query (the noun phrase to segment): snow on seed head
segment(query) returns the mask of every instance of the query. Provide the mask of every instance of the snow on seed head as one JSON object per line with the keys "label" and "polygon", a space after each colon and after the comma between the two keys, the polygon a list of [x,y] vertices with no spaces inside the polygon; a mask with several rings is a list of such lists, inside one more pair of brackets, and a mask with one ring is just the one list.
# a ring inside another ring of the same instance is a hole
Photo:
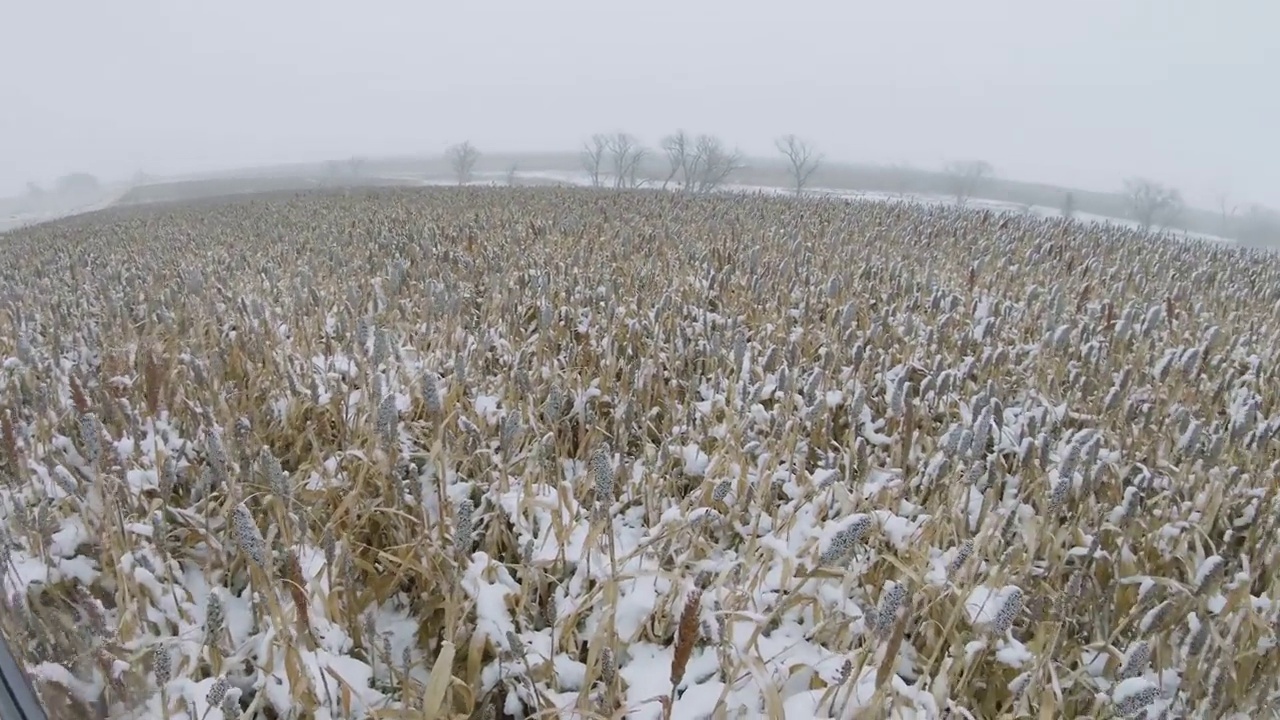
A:
{"label": "snow on seed head", "polygon": [[1178,439],[1174,450],[1181,455],[1188,456],[1192,455],[1197,452],[1201,440],[1202,424],[1197,420],[1191,418],[1185,430]]}
{"label": "snow on seed head", "polygon": [[158,643],[153,649],[152,655],[153,667],[153,671],[157,686],[162,687],[168,684],[172,677],[171,656],[168,647],[162,643]]}
{"label": "snow on seed head", "polygon": [[907,589],[904,584],[891,581],[883,592],[876,614],[875,631],[883,638],[893,629],[898,611],[907,594]]}
{"label": "snow on seed head", "polygon": [[[722,480],[713,488],[712,497],[713,502],[723,502],[729,496],[733,486],[731,481],[727,480]],[[828,481],[833,480],[836,476],[832,474]]]}
{"label": "snow on seed head", "polygon": [[1151,649],[1149,643],[1140,640],[1133,645],[1126,654],[1126,658],[1119,671],[1118,676],[1120,680],[1136,677],[1145,672],[1150,661]]}
{"label": "snow on seed head", "polygon": [[1038,453],[1037,456],[1037,463],[1042,470],[1048,470],[1051,461],[1052,441],[1047,433],[1040,433],[1037,437],[1035,442]]}
{"label": "snow on seed head", "polygon": [[372,329],[370,321],[366,316],[361,316],[357,319],[354,334],[354,341],[362,352],[369,342]]}
{"label": "snow on seed head", "polygon": [[1059,477],[1052,487],[1049,503],[1049,512],[1051,515],[1059,512],[1064,507],[1069,495],[1072,480],[1068,477]]}
{"label": "snow on seed head", "polygon": [[384,329],[379,328],[376,332],[375,338],[374,349],[372,360],[375,367],[382,366],[389,359],[391,352],[391,345],[389,333]]}
{"label": "snow on seed head", "polygon": [[600,654],[601,670],[601,680],[607,684],[611,684],[614,678],[616,671],[616,665],[614,655],[612,649],[608,647],[603,647]]}
{"label": "snow on seed head", "polygon": [[81,446],[86,461],[91,465],[95,465],[99,460],[101,453],[101,445],[100,426],[95,413],[85,413],[80,416],[79,431]]}
{"label": "snow on seed head", "polygon": [[860,386],[855,392],[849,406],[849,415],[851,424],[856,428],[861,424],[862,415],[866,402],[866,397],[865,390]]}
{"label": "snow on seed head", "polygon": [[1020,588],[1012,587],[1006,596],[991,625],[991,631],[997,635],[1002,635],[1009,631],[1022,609],[1023,605],[1023,593]]}
{"label": "snow on seed head", "polygon": [[473,543],[474,531],[473,520],[474,506],[470,498],[464,498],[457,504],[455,523],[455,533],[454,542],[459,551],[464,554],[470,553]]}
{"label": "snow on seed head", "polygon": [[467,378],[467,357],[460,352],[453,356],[453,377],[460,383],[465,383]]}
{"label": "snow on seed head", "polygon": [[1112,691],[1113,706],[1116,714],[1121,717],[1133,717],[1142,712],[1158,698],[1159,692],[1159,687],[1144,678],[1139,677],[1125,680],[1117,684]]}
{"label": "snow on seed head", "polygon": [[209,593],[206,602],[206,616],[204,626],[204,630],[208,638],[215,638],[220,634],[223,624],[225,618],[224,611],[221,601],[216,593]]}
{"label": "snow on seed head", "polygon": [[230,688],[230,684],[225,676],[220,676],[215,681],[208,691],[206,698],[207,703],[211,706],[216,706],[220,707],[227,695],[227,693]]}
{"label": "snow on seed head", "polygon": [[1149,611],[1145,613],[1139,624],[1139,631],[1143,633],[1149,633],[1160,628],[1163,624],[1175,606],[1174,602],[1170,600],[1165,600]]}
{"label": "snow on seed head", "polygon": [[920,385],[919,394],[921,398],[927,398],[934,391],[935,381],[934,376],[929,375],[922,380]]}
{"label": "snow on seed head", "polygon": [[286,479],[281,463],[267,447],[263,447],[259,454],[259,464],[273,494],[287,500],[291,495],[290,486]]}
{"label": "snow on seed head", "polygon": [[872,522],[870,516],[860,515],[857,519],[839,531],[833,536],[827,549],[820,554],[819,561],[820,565],[831,565],[839,562],[851,551],[862,536],[870,527]]}
{"label": "snow on seed head", "polygon": [[206,438],[206,453],[209,463],[208,467],[212,474],[210,488],[225,485],[228,481],[228,462],[225,445],[222,440],[221,431],[216,428],[212,428]]}
{"label": "snow on seed head", "polygon": [[1201,353],[1200,348],[1193,346],[1184,353],[1180,359],[1181,370],[1185,378],[1189,380],[1193,380],[1198,372]]}
{"label": "snow on seed head", "polygon": [[432,372],[428,372],[424,374],[422,382],[424,405],[428,414],[432,417],[439,417],[442,413],[443,406],[439,388],[437,376]]}
{"label": "snow on seed head", "polygon": [[927,466],[925,472],[925,479],[926,483],[933,483],[950,472],[951,464],[951,459],[946,453],[937,453]]}
{"label": "snow on seed head", "polygon": [[977,459],[972,462],[966,472],[964,480],[965,484],[983,490],[988,470],[988,466],[985,459]]}
{"label": "snow on seed head", "polygon": [[1210,637],[1211,629],[1208,619],[1199,619],[1194,629],[1187,638],[1184,647],[1184,656],[1187,658],[1193,658],[1198,656],[1204,649]]}
{"label": "snow on seed head", "polygon": [[1192,594],[1198,597],[1204,595],[1216,581],[1222,577],[1226,564],[1225,560],[1220,555],[1212,555],[1204,560],[1198,567],[1192,584],[1194,589]]}
{"label": "snow on seed head", "polygon": [[51,476],[55,484],[67,495],[71,497],[79,497],[79,487],[77,479],[62,465],[57,465],[52,468]]}
{"label": "snow on seed head", "polygon": [[606,504],[612,501],[614,486],[614,472],[612,466],[611,449],[606,441],[596,448],[591,459],[591,467],[594,481],[595,495],[598,503]]}
{"label": "snow on seed head", "polygon": [[232,511],[231,526],[233,540],[236,546],[255,564],[264,569],[268,566],[269,559],[267,545],[247,506],[241,502],[236,504]]}
{"label": "snow on seed head", "polygon": [[908,382],[902,382],[893,390],[890,400],[890,411],[892,416],[896,417],[900,417],[904,415],[906,411],[911,393],[912,384]]}
{"label": "snow on seed head", "polygon": [[975,421],[972,432],[973,436],[972,445],[975,449],[975,453],[985,453],[988,440],[993,422],[992,409],[988,406],[984,408]]}
{"label": "snow on seed head", "polygon": [[971,538],[967,538],[958,548],[956,554],[947,567],[947,571],[948,575],[953,575],[962,567],[972,554],[975,548],[975,541]]}
{"label": "snow on seed head", "polygon": [[1120,404],[1122,397],[1122,391],[1117,387],[1112,387],[1108,392],[1103,401],[1103,409],[1104,413],[1112,413]]}
{"label": "snow on seed head", "polygon": [[954,373],[949,370],[939,373],[936,385],[936,394],[940,397],[946,397],[952,392],[955,379]]}
{"label": "snow on seed head", "polygon": [[1072,443],[1067,446],[1061,458],[1059,464],[1059,476],[1069,478],[1074,476],[1080,457],[1080,448],[1076,443]]}
{"label": "snow on seed head", "polygon": [[509,412],[504,419],[500,432],[499,442],[501,451],[505,454],[510,454],[514,452],[516,444],[522,430],[519,417],[515,412]]}
{"label": "snow on seed head", "polygon": [[563,409],[564,397],[559,387],[553,384],[547,397],[544,407],[544,416],[546,421],[550,424],[554,424],[558,422],[563,414]]}
{"label": "snow on seed head", "polygon": [[377,431],[384,448],[389,451],[395,447],[399,423],[399,415],[394,394],[387,394],[382,400],[378,408],[377,423]]}
{"label": "snow on seed head", "polygon": [[1215,433],[1212,437],[1204,453],[1204,458],[1210,465],[1214,465],[1220,460],[1222,455],[1225,450],[1227,437],[1225,433]]}
{"label": "snow on seed head", "polygon": [[865,473],[869,466],[869,448],[867,443],[864,438],[860,437],[855,441],[854,455],[857,471]]}
{"label": "snow on seed head", "polygon": [[[236,440],[243,445],[249,440],[252,430],[252,424],[249,418],[245,416],[239,416],[236,422]],[[287,376],[292,380],[293,376],[291,374]]]}
{"label": "snow on seed head", "polygon": [[233,688],[221,699],[220,708],[224,717],[228,720],[232,720],[240,717],[241,713],[239,698],[241,692],[238,688]]}
{"label": "snow on seed head", "polygon": [[806,385],[804,393],[805,397],[811,401],[816,397],[822,386],[824,378],[824,374],[821,368],[817,368],[811,375]]}
{"label": "snow on seed head", "polygon": [[954,456],[958,453],[960,439],[963,429],[960,425],[952,425],[942,437],[939,443],[940,450],[949,455]]}
{"label": "snow on seed head", "polygon": [[152,539],[158,546],[162,546],[166,532],[166,526],[164,514],[161,510],[156,510],[151,515]]}

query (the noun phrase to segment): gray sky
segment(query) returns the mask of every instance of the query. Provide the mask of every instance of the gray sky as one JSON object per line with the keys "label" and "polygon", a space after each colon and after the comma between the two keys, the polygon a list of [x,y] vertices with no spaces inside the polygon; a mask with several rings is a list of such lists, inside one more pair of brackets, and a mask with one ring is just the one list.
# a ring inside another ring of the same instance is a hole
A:
{"label": "gray sky", "polygon": [[366,155],[436,152],[464,138],[487,150],[573,150],[592,132],[627,130],[652,143],[674,128],[714,132],[752,154],[770,153],[774,136],[792,131],[813,141],[832,158],[938,167],[948,159],[983,158],[1003,176],[1107,190],[1129,175],[1146,175],[1180,187],[1192,203],[1214,207],[1217,193],[1280,207],[1280,48],[1280,4],[1272,0],[1138,0],[863,2],[649,0],[645,3],[567,2],[340,2],[336,0],[55,2],[8,1],[0,17],[0,194],[18,193],[29,179],[47,184],[64,172],[83,170],[112,177]]}

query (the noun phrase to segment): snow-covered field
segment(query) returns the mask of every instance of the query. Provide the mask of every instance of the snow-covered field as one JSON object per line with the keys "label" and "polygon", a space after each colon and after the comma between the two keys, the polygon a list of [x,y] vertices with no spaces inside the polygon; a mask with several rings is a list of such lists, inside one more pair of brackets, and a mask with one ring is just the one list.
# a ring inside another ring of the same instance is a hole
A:
{"label": "snow-covered field", "polygon": [[[850,200],[875,200],[887,202],[906,202],[933,205],[954,205],[958,203],[954,196],[872,191],[858,191],[834,188],[812,187],[805,190],[805,196],[835,198]],[[1061,208],[1019,204],[971,197],[966,202],[967,207],[1005,213],[1026,214],[1044,218],[1062,218]],[[585,187],[591,186],[590,176],[585,172],[545,171],[515,172],[516,180],[531,180]],[[1104,224],[1137,230],[1141,229],[1140,223],[1126,218],[1116,218],[1088,213],[1076,212],[1073,218],[1083,223]],[[762,193],[792,196],[794,190],[787,188],[729,183],[720,187],[720,191],[739,193]],[[1215,235],[1178,230],[1167,230],[1168,234],[1181,238],[1219,242],[1235,242]],[[501,185],[506,183],[506,173],[479,173],[474,184]],[[424,184],[452,184],[453,180],[438,178]]]}
{"label": "snow-covered field", "polygon": [[[537,184],[557,184],[584,187],[591,187],[591,177],[584,171],[518,170],[514,173],[500,172],[478,172],[469,184],[479,186],[503,186],[513,179],[516,183]],[[850,190],[816,187],[805,190],[807,195],[855,200],[879,200],[889,202],[953,205],[958,201],[952,196]],[[0,232],[24,226],[98,210],[113,205],[128,189],[120,188],[102,201],[57,210],[0,217]],[[973,197],[966,202],[969,207],[1005,213],[1027,214],[1047,218],[1062,217],[1061,209],[1041,206],[1028,206]],[[427,177],[419,174],[407,173],[396,175],[382,174],[370,179],[411,187],[430,186],[451,186],[457,184],[453,178],[442,176]],[[1112,225],[1133,229],[1141,229],[1140,224],[1133,220],[1078,212],[1072,216],[1080,222]],[[721,187],[720,191],[740,193],[763,193],[789,195],[792,191],[786,188],[736,184],[729,183]],[[1165,232],[1175,237],[1218,242],[1235,242],[1215,235],[1173,229]],[[164,182],[178,182],[184,179],[199,180],[204,176],[166,178]]]}
{"label": "snow-covered field", "polygon": [[126,190],[122,188],[113,188],[105,191],[99,199],[89,202],[77,203],[30,212],[0,215],[0,233],[26,226],[95,211],[108,207],[115,203]]}
{"label": "snow-covered field", "polygon": [[388,188],[377,193],[236,201],[104,220],[98,227],[41,226],[11,234],[0,252],[0,511],[5,517],[2,623],[57,718],[70,703],[123,719],[523,717],[734,718],[1265,717],[1279,695],[1280,588],[1276,584],[1278,385],[1280,261],[1131,231],[1015,215],[995,219],[945,205],[846,201],[802,204],[763,193],[695,197],[526,189],[428,194]]}

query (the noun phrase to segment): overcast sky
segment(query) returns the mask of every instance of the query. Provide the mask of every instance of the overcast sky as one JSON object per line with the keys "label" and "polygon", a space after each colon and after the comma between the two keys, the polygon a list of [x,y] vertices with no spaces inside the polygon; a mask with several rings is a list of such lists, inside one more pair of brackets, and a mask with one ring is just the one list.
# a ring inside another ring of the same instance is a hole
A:
{"label": "overcast sky", "polygon": [[674,128],[712,132],[752,154],[770,153],[775,135],[797,132],[833,158],[938,167],[950,159],[985,158],[1002,176],[1108,190],[1130,175],[1145,175],[1180,187],[1193,203],[1214,207],[1217,194],[1280,207],[1280,6],[1276,0],[1138,0],[866,2],[651,0],[644,2],[341,2],[337,0],[49,2],[6,0],[0,8],[0,192],[13,195],[32,179],[47,185],[60,174],[81,169],[109,178],[365,155],[438,152],[463,138],[492,151],[574,149],[592,132],[627,130],[652,143]]}

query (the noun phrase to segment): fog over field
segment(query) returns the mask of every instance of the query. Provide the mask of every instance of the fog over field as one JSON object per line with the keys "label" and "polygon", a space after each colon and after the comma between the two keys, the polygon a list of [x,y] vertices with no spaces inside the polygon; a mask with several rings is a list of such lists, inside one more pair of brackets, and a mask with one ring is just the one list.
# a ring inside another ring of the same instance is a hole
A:
{"label": "fog over field", "polygon": [[575,151],[591,133],[627,131],[651,146],[676,128],[715,134],[752,156],[773,155],[775,137],[794,132],[833,160],[941,168],[947,161],[983,159],[1002,177],[1101,191],[1118,191],[1125,178],[1142,176],[1179,189],[1190,205],[1217,210],[1221,199],[1242,209],[1254,203],[1280,208],[1280,174],[1274,170],[1280,96],[1269,90],[1280,71],[1272,35],[1280,22],[1280,5],[1262,1],[1209,4],[1192,0],[1048,3],[1004,1],[889,3],[678,2],[662,0],[635,9],[589,2],[380,3],[376,10],[333,0],[183,4],[143,0],[122,4],[12,3],[0,23],[0,195],[18,194],[32,181],[48,186],[62,174],[84,170],[105,179],[365,156],[436,154],[467,139],[486,151]]}
{"label": "fog over field", "polygon": [[0,9],[0,609],[0,720],[1009,720],[1027,718],[1252,720],[1280,716],[1280,175],[1275,172],[1277,5],[1262,2],[658,3],[261,3],[141,3]]}

